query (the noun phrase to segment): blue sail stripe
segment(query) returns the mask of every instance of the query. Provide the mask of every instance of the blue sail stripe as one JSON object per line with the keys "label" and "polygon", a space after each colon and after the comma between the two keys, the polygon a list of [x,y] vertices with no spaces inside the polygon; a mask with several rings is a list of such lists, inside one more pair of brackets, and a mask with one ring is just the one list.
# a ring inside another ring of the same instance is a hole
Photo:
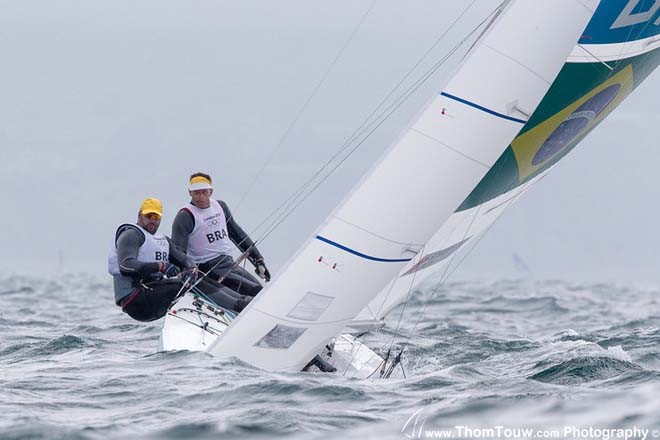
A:
{"label": "blue sail stripe", "polygon": [[527,121],[509,116],[495,111],[453,95],[449,94],[445,92],[442,92],[439,94],[448,98],[472,107],[487,113],[498,117],[507,120],[523,124],[526,124]]}
{"label": "blue sail stripe", "polygon": [[355,250],[328,239],[319,235],[314,238],[331,245],[352,254],[368,260],[380,262],[406,262],[411,261],[411,258],[405,259],[388,259],[376,257],[364,254]]}

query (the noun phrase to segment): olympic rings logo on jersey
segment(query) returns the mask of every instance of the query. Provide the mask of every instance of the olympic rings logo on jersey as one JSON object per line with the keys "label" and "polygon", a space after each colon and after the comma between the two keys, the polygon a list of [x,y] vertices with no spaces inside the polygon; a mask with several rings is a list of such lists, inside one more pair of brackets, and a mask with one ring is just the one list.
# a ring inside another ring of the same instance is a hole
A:
{"label": "olympic rings logo on jersey", "polygon": [[209,228],[210,227],[216,226],[220,224],[220,221],[217,219],[213,219],[208,221],[207,220],[206,224]]}

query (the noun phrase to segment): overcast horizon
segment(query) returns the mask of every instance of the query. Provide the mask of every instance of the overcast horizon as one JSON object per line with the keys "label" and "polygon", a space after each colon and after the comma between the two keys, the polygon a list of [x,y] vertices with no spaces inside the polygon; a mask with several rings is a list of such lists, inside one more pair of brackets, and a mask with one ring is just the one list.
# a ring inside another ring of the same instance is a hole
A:
{"label": "overcast horizon", "polygon": [[[134,221],[141,200],[149,195],[162,199],[166,208],[160,231],[169,235],[171,222],[178,208],[187,202],[187,177],[194,171],[206,171],[213,175],[217,197],[226,200],[244,230],[251,231],[335,151],[435,40],[432,1],[420,1],[401,11],[395,2],[377,3],[298,120],[296,116],[373,2],[344,1],[327,4],[253,2],[237,4],[205,1],[188,4],[149,1],[96,4],[67,1],[55,4],[7,4],[1,17],[0,46],[6,65],[0,72],[3,162],[0,182],[3,186],[2,273],[105,272],[108,247],[118,224]],[[656,71],[544,179],[501,217],[457,272],[456,278],[501,278],[514,276],[599,281],[626,281],[660,283],[655,252],[660,248],[657,219],[659,145],[655,128],[660,124],[660,81]],[[278,229],[259,246],[273,272],[282,266],[390,143],[434,91],[430,83],[404,105]],[[420,75],[433,61],[431,57],[415,71]],[[280,147],[274,150],[293,122],[297,121]],[[260,171],[273,151],[273,159]]]}

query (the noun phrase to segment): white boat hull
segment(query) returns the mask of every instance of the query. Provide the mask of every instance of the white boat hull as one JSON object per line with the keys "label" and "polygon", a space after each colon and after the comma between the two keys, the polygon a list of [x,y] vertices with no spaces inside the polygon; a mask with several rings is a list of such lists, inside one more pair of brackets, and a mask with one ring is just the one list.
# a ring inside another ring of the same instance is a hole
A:
{"label": "white boat hull", "polygon": [[191,293],[187,293],[171,306],[165,318],[161,332],[160,347],[161,351],[179,350],[206,351],[218,337],[224,331],[235,316],[234,312],[226,311],[205,301]]}
{"label": "white boat hull", "polygon": [[[209,352],[209,348],[224,331],[235,317],[235,313],[212,304],[192,293],[187,293],[172,305],[165,318],[161,332],[160,347],[161,351],[184,350]],[[337,369],[336,373],[344,376],[363,379],[380,377],[380,371],[384,359],[352,335],[344,333],[340,335],[319,354],[321,358]],[[401,371],[397,367],[391,376],[399,376]],[[306,371],[320,371],[315,367],[311,367]]]}

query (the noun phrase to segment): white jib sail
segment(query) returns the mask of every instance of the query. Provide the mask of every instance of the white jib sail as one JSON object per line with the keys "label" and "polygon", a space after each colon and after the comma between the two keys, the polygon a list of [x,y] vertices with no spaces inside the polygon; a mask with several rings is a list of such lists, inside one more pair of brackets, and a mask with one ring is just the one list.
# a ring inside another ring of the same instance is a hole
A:
{"label": "white jib sail", "polygon": [[485,174],[522,126],[524,117],[519,111],[532,112],[558,72],[591,15],[579,0],[565,0],[542,3],[522,0],[510,3],[472,51],[481,55],[474,62],[472,54],[449,88],[447,81],[476,39],[463,42],[467,34],[498,8],[500,2],[482,1],[462,15],[468,2],[443,2],[444,12],[439,15],[439,27],[447,30],[444,39],[447,59],[443,66],[445,81],[437,88],[442,91],[388,151],[380,161],[317,231],[273,281],[207,350],[217,356],[233,356],[256,366],[271,370],[299,371],[416,255]]}
{"label": "white jib sail", "polygon": [[440,278],[436,280],[438,285],[445,281],[479,239],[500,216],[510,206],[547,174],[546,171],[528,182],[479,206],[452,214],[419,254],[404,267],[401,271],[358,315],[348,326],[352,329],[362,331],[372,329],[377,321],[382,320],[393,308],[406,300],[421,283],[434,274],[438,274]]}

